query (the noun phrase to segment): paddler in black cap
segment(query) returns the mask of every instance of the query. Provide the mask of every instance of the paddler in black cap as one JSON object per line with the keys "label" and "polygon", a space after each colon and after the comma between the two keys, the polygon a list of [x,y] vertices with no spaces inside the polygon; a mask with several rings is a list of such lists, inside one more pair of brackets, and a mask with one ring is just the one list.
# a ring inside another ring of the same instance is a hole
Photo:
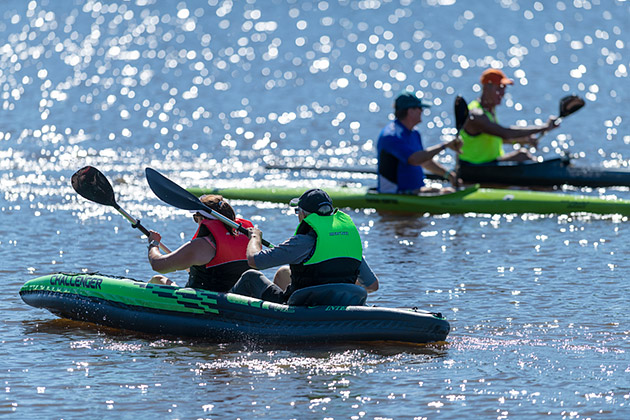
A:
{"label": "paddler in black cap", "polygon": [[[334,208],[332,200],[326,192],[320,189],[312,189],[305,192],[301,197],[291,200],[290,205],[295,208],[299,223],[294,235],[282,243],[272,248],[262,249],[262,233],[257,227],[249,228],[250,237],[247,249],[247,259],[252,270],[246,271],[232,289],[232,292],[278,303],[285,303],[294,291],[311,286],[334,283],[346,283],[357,284],[372,292],[378,290],[378,280],[364,259],[362,253],[362,245],[358,230],[349,216],[343,212]],[[281,266],[277,271],[272,282],[258,270]]]}

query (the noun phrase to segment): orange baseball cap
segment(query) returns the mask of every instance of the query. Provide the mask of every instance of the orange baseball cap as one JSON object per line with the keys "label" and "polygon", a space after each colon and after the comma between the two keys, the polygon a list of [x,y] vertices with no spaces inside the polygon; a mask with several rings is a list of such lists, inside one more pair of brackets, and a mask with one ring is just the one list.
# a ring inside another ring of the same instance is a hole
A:
{"label": "orange baseball cap", "polygon": [[480,80],[482,85],[491,83],[497,85],[510,85],[514,84],[513,80],[509,79],[502,70],[493,68],[489,68],[484,71],[481,76]]}

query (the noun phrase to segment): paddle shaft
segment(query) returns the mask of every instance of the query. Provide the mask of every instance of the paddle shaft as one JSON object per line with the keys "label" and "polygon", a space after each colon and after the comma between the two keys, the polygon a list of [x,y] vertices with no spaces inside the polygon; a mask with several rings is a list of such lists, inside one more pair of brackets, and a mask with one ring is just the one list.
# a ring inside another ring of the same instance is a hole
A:
{"label": "paddle shaft", "polygon": [[[123,216],[131,223],[132,227],[136,228],[142,232],[142,233],[148,237],[150,236],[150,232],[140,223],[140,221],[134,218],[117,204],[116,203],[112,206]],[[160,241],[159,245],[160,249],[167,253],[171,253],[172,251]]]}
{"label": "paddle shaft", "polygon": [[[265,166],[266,169],[287,170],[310,170],[324,172],[328,171],[331,172],[344,172],[353,173],[378,174],[377,169],[367,168],[345,168],[341,167],[321,166],[316,167],[310,166],[298,166],[276,165],[270,164]],[[438,175],[430,173],[425,173],[425,178],[433,180],[444,180],[444,178]]]}
{"label": "paddle shaft", "polygon": [[[206,211],[211,212],[212,216],[216,218],[225,224],[235,229],[239,232],[248,236],[249,236],[249,231],[241,225],[223,215],[207,206],[200,201],[201,204],[204,205]],[[262,238],[262,244],[267,247],[273,248],[273,244]]]}

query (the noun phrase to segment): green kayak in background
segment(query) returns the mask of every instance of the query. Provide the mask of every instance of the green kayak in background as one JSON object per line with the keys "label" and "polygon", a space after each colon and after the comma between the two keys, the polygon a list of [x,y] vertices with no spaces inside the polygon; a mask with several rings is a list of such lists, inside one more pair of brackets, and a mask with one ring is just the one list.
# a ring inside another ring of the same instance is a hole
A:
{"label": "green kayak in background", "polygon": [[[564,214],[581,213],[630,215],[630,200],[609,199],[579,195],[519,190],[495,189],[487,189],[473,186],[453,193],[438,195],[414,195],[380,194],[365,188],[338,187],[325,189],[333,200],[336,207],[357,209],[372,208],[376,210],[407,213],[454,214],[472,213],[493,214],[527,213],[546,214]],[[258,188],[191,188],[187,190],[199,197],[204,194],[220,194],[229,199],[237,199],[278,203],[287,203],[293,198],[299,196],[308,188],[260,187]]]}

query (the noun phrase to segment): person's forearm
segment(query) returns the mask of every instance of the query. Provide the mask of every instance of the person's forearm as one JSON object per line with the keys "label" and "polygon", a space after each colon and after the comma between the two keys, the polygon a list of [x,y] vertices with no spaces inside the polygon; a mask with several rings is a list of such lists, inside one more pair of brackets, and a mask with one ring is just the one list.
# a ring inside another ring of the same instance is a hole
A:
{"label": "person's forearm", "polygon": [[169,268],[164,259],[165,256],[160,253],[158,247],[153,247],[149,249],[148,256],[149,262],[151,266],[152,270],[153,270],[161,274],[165,274],[176,270],[174,270]]}
{"label": "person's forearm", "polygon": [[490,121],[486,118],[476,118],[469,121],[469,128],[466,130],[473,135],[484,133],[500,137],[507,143],[511,143],[515,141],[515,139],[526,137],[545,131],[549,129],[549,123],[539,126],[533,126],[521,127],[517,126],[513,127],[505,127]]}
{"label": "person's forearm", "polygon": [[423,168],[431,173],[439,176],[446,177],[450,176],[450,171],[445,167],[439,163],[434,160],[430,160],[421,165]]}
{"label": "person's forearm", "polygon": [[253,234],[250,236],[250,240],[247,247],[246,253],[248,264],[251,268],[256,268],[255,257],[262,249],[262,239],[259,235]]}
{"label": "person's forearm", "polygon": [[408,162],[409,164],[418,166],[423,164],[432,160],[434,156],[435,156],[442,151],[447,147],[446,142],[441,144],[432,146],[424,150],[418,151],[414,153],[409,157]]}
{"label": "person's forearm", "polygon": [[378,281],[375,281],[368,285],[364,284],[364,283],[360,278],[354,283],[364,288],[368,293],[372,293],[378,290],[379,286]]}
{"label": "person's forearm", "polygon": [[511,144],[517,143],[522,144],[526,144],[535,145],[536,142],[534,137],[530,135],[531,136],[526,136],[510,139],[505,142]]}
{"label": "person's forearm", "polygon": [[524,138],[528,138],[533,135],[546,131],[549,128],[546,126],[529,126],[527,127],[514,127],[506,128],[504,132],[500,135],[503,139],[508,141],[510,143],[518,142]]}
{"label": "person's forearm", "polygon": [[153,270],[159,273],[163,274],[181,270],[187,270],[193,265],[200,265],[205,264],[214,257],[213,247],[208,250],[199,251],[196,247],[203,246],[205,242],[201,243],[192,244],[188,242],[176,250],[168,254],[162,254],[156,245],[149,248],[148,256],[149,262]]}
{"label": "person's forearm", "polygon": [[359,274],[357,279],[356,284],[361,286],[365,288],[368,293],[371,293],[378,290],[379,286],[379,282],[377,277],[371,269],[365,260],[363,260],[359,268]]}

